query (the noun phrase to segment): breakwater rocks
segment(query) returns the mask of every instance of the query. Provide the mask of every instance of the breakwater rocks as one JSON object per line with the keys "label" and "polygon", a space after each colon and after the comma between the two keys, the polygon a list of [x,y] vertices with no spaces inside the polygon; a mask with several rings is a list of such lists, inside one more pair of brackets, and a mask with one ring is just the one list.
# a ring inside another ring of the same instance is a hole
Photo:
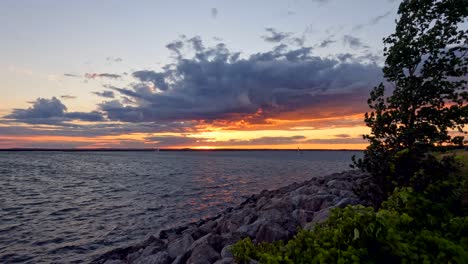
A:
{"label": "breakwater rocks", "polygon": [[160,231],[157,236],[153,236],[140,244],[111,251],[94,260],[93,264],[120,264],[133,263],[137,264],[206,263],[235,263],[230,250],[230,246],[239,240],[248,236],[257,242],[265,241],[286,240],[297,234],[298,228],[310,228],[316,223],[321,222],[327,219],[330,209],[337,207],[344,207],[351,204],[368,204],[353,193],[355,188],[369,182],[369,176],[359,171],[347,171],[345,172],[319,177],[300,183],[295,183],[279,189],[270,191],[263,191],[250,197],[237,207],[228,209],[216,217],[205,219],[177,228]]}

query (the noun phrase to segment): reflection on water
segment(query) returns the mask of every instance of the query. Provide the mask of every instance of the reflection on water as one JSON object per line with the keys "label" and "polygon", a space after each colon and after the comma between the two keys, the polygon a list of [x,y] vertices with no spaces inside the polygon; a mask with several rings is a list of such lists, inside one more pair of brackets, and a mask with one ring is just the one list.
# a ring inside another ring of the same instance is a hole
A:
{"label": "reflection on water", "polygon": [[301,156],[294,152],[280,151],[246,152],[223,152],[9,152],[0,152],[0,185],[2,189],[0,199],[0,263],[20,262],[39,263],[77,263],[86,261],[113,248],[127,245],[140,241],[151,234],[156,234],[159,229],[182,224],[217,214],[229,206],[233,206],[252,194],[265,189],[272,189],[313,177],[347,169],[351,156],[360,152],[303,152]]}

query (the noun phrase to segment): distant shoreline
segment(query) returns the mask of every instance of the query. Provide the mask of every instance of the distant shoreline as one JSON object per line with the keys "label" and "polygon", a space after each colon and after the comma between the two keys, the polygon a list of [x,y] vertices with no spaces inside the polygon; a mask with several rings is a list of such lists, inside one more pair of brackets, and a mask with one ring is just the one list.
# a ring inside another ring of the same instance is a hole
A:
{"label": "distant shoreline", "polygon": [[[175,149],[122,149],[107,149],[109,148],[101,149],[62,149],[40,148],[10,148],[8,149],[0,149],[0,152],[16,152],[35,151],[70,152],[155,152],[159,151],[163,152],[170,151],[178,151],[201,152],[206,152],[229,151],[247,151],[245,152],[254,151],[299,151],[296,149],[232,149],[228,148],[224,149],[193,149],[189,148]],[[308,151],[365,151],[360,149],[300,149],[301,152]]]}

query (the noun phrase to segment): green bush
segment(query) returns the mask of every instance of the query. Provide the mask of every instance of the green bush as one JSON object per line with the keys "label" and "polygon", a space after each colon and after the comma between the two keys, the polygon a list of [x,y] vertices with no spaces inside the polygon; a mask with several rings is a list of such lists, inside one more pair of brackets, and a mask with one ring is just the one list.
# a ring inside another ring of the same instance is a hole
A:
{"label": "green bush", "polygon": [[[286,243],[280,241],[272,244],[264,243],[256,245],[248,238],[240,241],[233,246],[232,252],[239,263],[246,263],[251,259],[257,260],[261,263],[468,263],[468,216],[461,215],[460,204],[461,191],[463,185],[461,178],[453,176],[460,174],[446,172],[446,177],[437,177],[418,192],[409,187],[397,188],[389,198],[382,205],[379,210],[359,205],[333,210],[329,219],[325,223],[318,225],[311,231],[305,230],[300,231],[295,237]],[[431,161],[435,163],[424,165],[435,173],[440,173],[436,170],[441,163]],[[422,171],[415,175],[419,179],[429,177],[430,174],[424,175],[428,171]]]}
{"label": "green bush", "polygon": [[[302,230],[291,240],[286,244],[279,242],[272,244],[263,243],[255,246],[249,238],[242,240],[235,244],[232,251],[238,262],[245,263],[250,259],[254,259],[264,263],[468,263],[468,217],[458,217],[453,215],[431,214],[421,217],[422,208],[415,210],[407,209],[418,203],[430,206],[425,199],[418,196],[410,188],[405,188],[394,193],[384,207],[377,212],[372,208],[360,206],[350,206],[344,209],[338,209],[333,211],[329,220],[325,224],[317,226],[313,231]],[[393,205],[403,206],[404,209],[394,209]],[[435,208],[435,212],[441,208]]]}

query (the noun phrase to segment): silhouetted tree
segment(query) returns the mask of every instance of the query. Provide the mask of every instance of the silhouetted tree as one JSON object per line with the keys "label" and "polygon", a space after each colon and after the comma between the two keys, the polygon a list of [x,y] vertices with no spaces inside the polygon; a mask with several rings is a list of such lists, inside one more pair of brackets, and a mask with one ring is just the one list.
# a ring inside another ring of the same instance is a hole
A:
{"label": "silhouetted tree", "polygon": [[[368,100],[371,112],[365,114],[365,123],[371,130],[371,134],[363,136],[370,144],[365,151],[363,159],[353,159],[355,165],[370,172],[384,193],[389,193],[397,186],[409,185],[413,175],[421,168],[421,162],[427,158],[428,150],[437,145],[450,144],[463,145],[464,124],[468,124],[467,85],[468,61],[467,54],[468,50],[467,29],[468,0],[405,0],[400,4],[395,33],[384,39],[385,46],[384,53],[386,59],[383,71],[386,81],[373,89]],[[385,95],[385,86],[392,86],[392,93],[389,97]],[[460,135],[454,136],[453,131]]]}

